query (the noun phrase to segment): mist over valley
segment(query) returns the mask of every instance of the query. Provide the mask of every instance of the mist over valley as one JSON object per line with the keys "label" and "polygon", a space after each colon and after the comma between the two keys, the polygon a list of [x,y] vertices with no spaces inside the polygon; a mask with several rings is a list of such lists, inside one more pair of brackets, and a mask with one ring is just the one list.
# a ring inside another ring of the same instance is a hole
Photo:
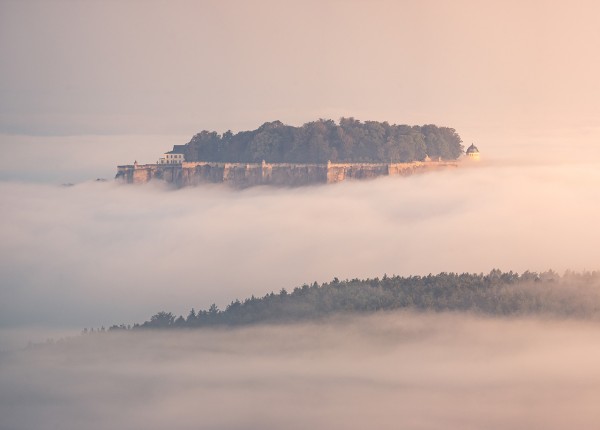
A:
{"label": "mist over valley", "polygon": [[518,318],[483,318],[457,314],[420,314],[401,312],[280,326],[256,326],[238,329],[206,329],[190,331],[113,332],[84,337],[0,355],[0,409],[3,427],[14,429],[42,428],[51,425],[67,430],[80,428],[99,429],[110,427],[159,429],[174,425],[178,428],[262,429],[300,428],[360,429],[373,426],[393,430],[400,424],[410,428],[562,429],[571,425],[587,429],[598,425],[597,400],[600,389],[598,366],[600,335],[597,322]]}
{"label": "mist over valley", "polygon": [[[253,324],[177,330],[109,330],[81,336],[82,329],[141,323],[162,310],[186,317],[192,307],[199,311],[215,303],[222,311],[233,301],[293,290],[306,284],[398,276],[422,276],[443,272],[487,274],[493,269],[555,273],[595,270],[597,233],[599,167],[593,150],[584,159],[565,149],[570,141],[546,138],[552,150],[535,156],[522,145],[479,144],[484,158],[479,164],[407,177],[390,177],[297,188],[257,187],[241,190],[213,184],[176,190],[158,180],[139,186],[94,181],[95,172],[105,168],[109,179],[117,163],[91,160],[84,180],[66,188],[60,184],[76,170],[43,170],[24,164],[16,177],[0,182],[4,223],[0,226],[2,283],[0,309],[0,415],[6,428],[27,429],[54,425],[64,429],[120,427],[145,428],[306,428],[397,428],[399,423],[412,428],[562,428],[571,424],[591,428],[597,424],[596,401],[600,386],[595,364],[598,359],[598,281],[588,272],[577,282],[519,284],[496,291],[472,289],[444,300],[433,299],[431,307],[408,306],[408,310],[345,312],[282,321],[256,320]],[[489,312],[476,306],[450,308],[453,298],[468,304],[508,307],[509,312]],[[51,153],[59,161],[71,147],[56,142]],[[149,157],[165,146],[158,137],[155,149],[146,148]],[[584,148],[589,141],[579,135],[575,147]],[[130,154],[145,146],[133,139]],[[381,298],[365,289],[367,302]]]}
{"label": "mist over valley", "polygon": [[266,0],[240,2],[173,0],[6,1],[0,5],[0,430],[91,429],[202,429],[215,430],[324,429],[600,429],[600,302],[598,248],[600,241],[600,59],[599,2],[592,0],[550,2]]}
{"label": "mist over valley", "polygon": [[[265,186],[239,191],[213,185],[174,190],[158,182],[140,186],[122,186],[112,182],[86,181],[67,188],[49,183],[13,181],[0,183],[3,212],[1,260],[4,284],[0,316],[3,327],[39,326],[76,329],[144,321],[161,309],[185,315],[191,307],[206,309],[214,302],[222,309],[233,300],[296,288],[306,283],[344,279],[451,272],[486,273],[495,268],[508,271],[592,270],[596,268],[595,248],[599,233],[590,227],[598,217],[598,167],[593,156],[575,160],[552,155],[520,158],[520,146],[492,146],[479,165],[402,178],[392,177],[292,189]],[[63,154],[57,145],[54,154],[58,160]]]}

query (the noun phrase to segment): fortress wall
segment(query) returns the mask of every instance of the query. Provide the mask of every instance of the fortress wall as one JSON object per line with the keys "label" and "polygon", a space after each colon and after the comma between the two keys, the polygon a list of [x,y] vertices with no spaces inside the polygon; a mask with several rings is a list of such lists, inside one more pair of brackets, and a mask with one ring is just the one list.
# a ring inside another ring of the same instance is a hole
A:
{"label": "fortress wall", "polygon": [[454,168],[458,167],[458,162],[456,161],[429,161],[431,162],[426,162],[422,163],[422,170],[425,171],[430,171],[443,169],[451,167],[455,167]]}
{"label": "fortress wall", "polygon": [[322,183],[327,183],[327,165],[307,164],[274,164],[276,165],[271,165],[269,175],[265,176],[265,183],[278,186],[301,186]]}
{"label": "fortress wall", "polygon": [[260,185],[263,183],[263,166],[255,164],[233,163],[229,163],[225,165],[223,175],[222,182],[228,183],[236,187],[246,187]]}
{"label": "fortress wall", "polygon": [[258,185],[262,184],[262,170],[261,165],[256,164],[236,163],[221,163],[199,162],[184,162],[181,167],[181,176],[180,180],[174,182],[179,186],[192,186],[204,183],[227,183],[235,187],[240,187]]}
{"label": "fortress wall", "polygon": [[422,169],[425,163],[419,162],[414,162],[410,163],[393,163],[388,165],[388,175],[409,175],[415,173],[418,169]]}
{"label": "fortress wall", "polygon": [[201,183],[226,183],[241,188],[260,185],[299,186],[327,182],[327,166],[316,164],[291,164],[283,163],[279,164],[260,163],[220,163],[198,162],[185,162],[182,166],[182,178],[180,186],[197,185]]}
{"label": "fortress wall", "polygon": [[115,180],[116,180],[123,183],[132,183],[133,181],[133,166],[117,166],[117,175],[115,176]]}
{"label": "fortress wall", "polygon": [[346,178],[346,165],[338,164],[329,164],[327,167],[327,178],[326,183],[335,183],[344,181]]}
{"label": "fortress wall", "polygon": [[145,167],[141,168],[135,168],[133,172],[133,183],[135,184],[139,184],[149,182],[155,174],[155,170],[150,167]]}
{"label": "fortress wall", "polygon": [[163,180],[168,183],[172,183],[176,184],[180,182],[182,173],[181,166],[177,165],[161,165],[155,169],[151,169],[151,179],[158,179]]}
{"label": "fortress wall", "polygon": [[381,176],[388,176],[388,164],[373,164],[369,165],[365,164],[356,165],[358,164],[353,164],[346,167],[345,174],[345,179],[372,179]]}
{"label": "fortress wall", "polygon": [[180,182],[176,185],[181,186],[192,186],[199,185],[203,183],[218,183],[223,182],[225,168],[225,164],[218,165],[210,163],[185,163],[182,167],[182,173]]}
{"label": "fortress wall", "polygon": [[153,179],[159,179],[169,183],[176,183],[180,178],[180,173],[181,167],[177,165],[167,165],[147,164],[145,165],[134,165],[118,166],[118,171],[115,179],[124,183],[139,184],[146,183]]}
{"label": "fortress wall", "polygon": [[413,171],[414,165],[419,163],[398,163],[394,164],[372,163],[338,163],[334,164],[330,163],[328,166],[327,177],[327,183],[334,183],[343,181],[347,179],[369,179],[381,176],[394,175],[399,175],[406,171]]}
{"label": "fortress wall", "polygon": [[155,164],[118,166],[116,179],[126,183],[145,183],[153,179],[160,179],[179,187],[199,185],[205,183],[226,183],[237,188],[242,188],[259,185],[292,186],[290,187],[326,183],[335,183],[350,179],[368,179],[390,175],[401,175],[406,176],[435,169],[458,166],[457,162],[452,161],[446,162],[429,162],[393,163],[329,163],[325,164],[249,163],[184,162],[180,165],[159,165]]}

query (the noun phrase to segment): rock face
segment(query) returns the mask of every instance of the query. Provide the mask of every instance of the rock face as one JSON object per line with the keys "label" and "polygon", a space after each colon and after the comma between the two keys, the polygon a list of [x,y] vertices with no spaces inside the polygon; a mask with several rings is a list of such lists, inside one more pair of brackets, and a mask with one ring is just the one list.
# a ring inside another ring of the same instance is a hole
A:
{"label": "rock face", "polygon": [[243,188],[260,185],[268,185],[293,187],[317,184],[337,183],[345,180],[360,179],[369,179],[381,176],[396,175],[406,175],[449,167],[455,167],[459,164],[454,161],[428,161],[424,162],[396,163],[391,164],[383,163],[333,163],[319,164],[253,163],[184,162],[180,164],[172,165],[160,164],[130,165],[118,166],[118,171],[115,179],[125,183],[141,184],[156,179],[161,180],[179,187],[192,186],[209,183],[225,183],[237,188]]}

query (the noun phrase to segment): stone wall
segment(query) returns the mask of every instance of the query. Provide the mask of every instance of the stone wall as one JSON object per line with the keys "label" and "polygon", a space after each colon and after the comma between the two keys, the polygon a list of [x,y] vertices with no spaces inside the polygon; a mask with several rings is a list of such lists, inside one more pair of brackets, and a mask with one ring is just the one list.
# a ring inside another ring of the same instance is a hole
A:
{"label": "stone wall", "polygon": [[179,165],[154,164],[118,166],[116,179],[123,182],[136,184],[149,182],[154,179],[159,179],[179,187],[200,185],[206,183],[225,183],[237,188],[243,188],[260,185],[288,186],[292,187],[316,184],[335,183],[348,180],[372,179],[380,176],[397,175],[409,175],[430,170],[449,167],[456,167],[458,163],[453,161],[397,163],[334,163],[320,164],[252,163],[185,162]]}

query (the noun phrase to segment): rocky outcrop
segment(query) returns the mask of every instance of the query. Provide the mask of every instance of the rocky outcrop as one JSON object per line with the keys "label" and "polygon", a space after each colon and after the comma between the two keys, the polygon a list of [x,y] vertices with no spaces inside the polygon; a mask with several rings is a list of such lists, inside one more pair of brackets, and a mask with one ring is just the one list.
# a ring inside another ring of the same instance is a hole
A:
{"label": "rocky outcrop", "polygon": [[173,165],[163,164],[128,165],[118,166],[116,179],[122,182],[135,184],[144,183],[157,179],[173,184],[177,187],[192,186],[209,183],[225,183],[237,188],[243,188],[260,185],[266,185],[294,187],[315,184],[334,183],[349,180],[372,179],[380,176],[401,175],[409,175],[441,168],[456,167],[458,162],[452,161],[429,161],[425,162],[397,163],[329,163],[323,164],[249,163],[187,162]]}

